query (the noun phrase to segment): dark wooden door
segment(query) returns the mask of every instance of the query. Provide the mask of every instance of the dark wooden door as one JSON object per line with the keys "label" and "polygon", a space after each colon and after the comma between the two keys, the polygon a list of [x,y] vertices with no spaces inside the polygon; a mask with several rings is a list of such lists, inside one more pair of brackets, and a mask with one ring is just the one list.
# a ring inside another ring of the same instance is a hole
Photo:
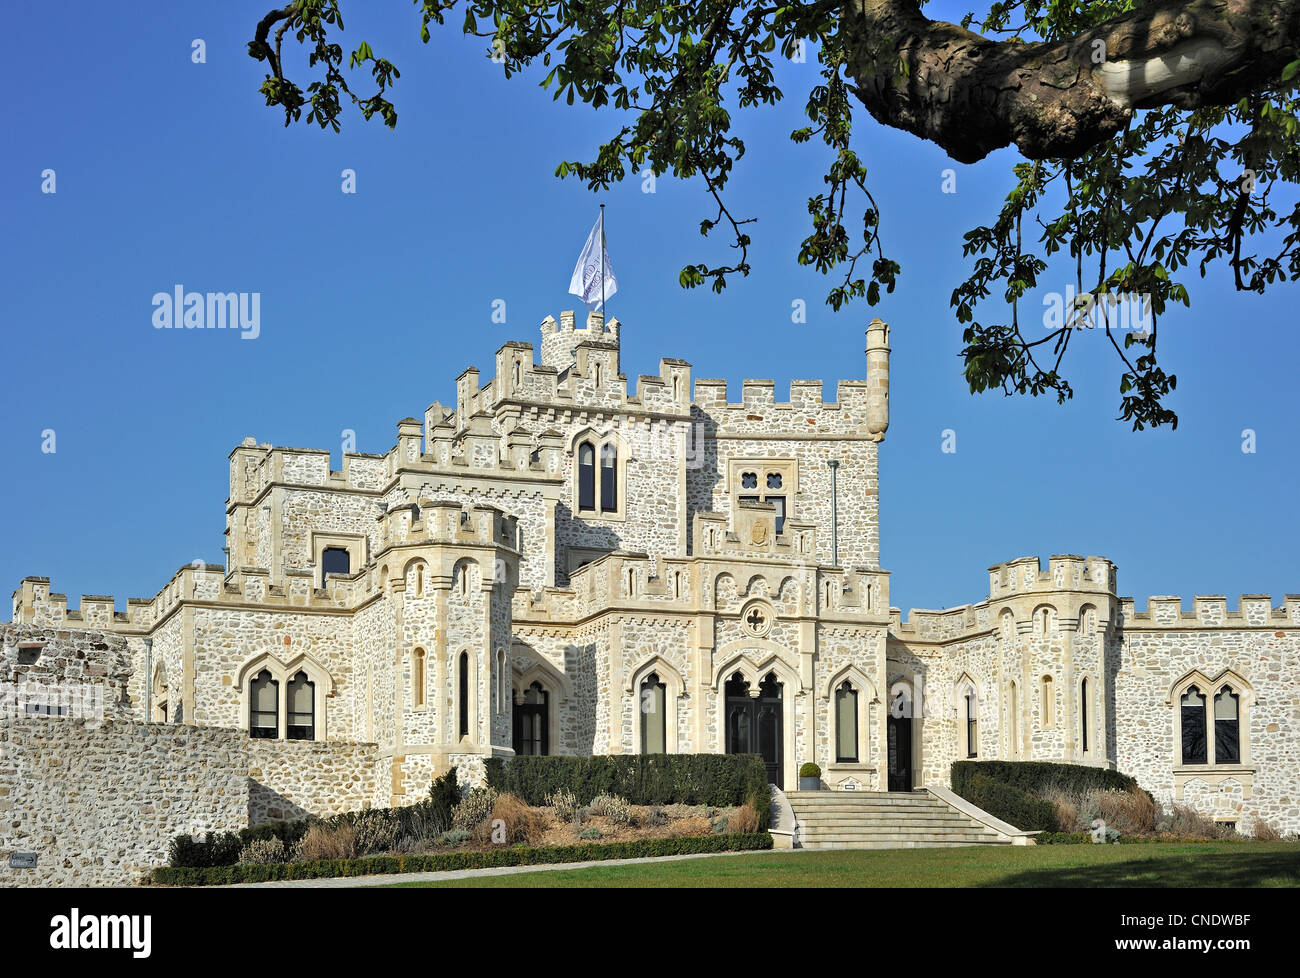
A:
{"label": "dark wooden door", "polygon": [[902,792],[911,791],[913,787],[912,756],[912,718],[907,716],[896,717],[891,714],[887,720],[888,790]]}
{"label": "dark wooden door", "polygon": [[779,786],[783,784],[783,705],[782,686],[770,673],[760,686],[759,697],[749,696],[749,684],[735,676],[726,685],[725,711],[726,723],[726,752],[736,754],[757,754],[763,759],[769,782]]}
{"label": "dark wooden door", "polygon": [[522,696],[523,702],[515,704],[513,714],[513,747],[516,755],[549,755],[549,694],[535,681]]}

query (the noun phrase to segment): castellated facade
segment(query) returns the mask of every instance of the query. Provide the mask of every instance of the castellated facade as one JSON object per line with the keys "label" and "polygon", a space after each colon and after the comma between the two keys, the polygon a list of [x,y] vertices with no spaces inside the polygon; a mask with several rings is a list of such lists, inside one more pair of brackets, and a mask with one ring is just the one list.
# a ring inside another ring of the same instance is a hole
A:
{"label": "castellated facade", "polygon": [[[105,684],[117,725],[133,722],[155,757],[177,749],[179,730],[194,728],[248,768],[261,793],[247,804],[252,820],[418,801],[435,775],[454,765],[472,781],[491,755],[726,752],[760,753],[777,787],[795,788],[801,762],[818,762],[826,788],[880,791],[947,785],[951,761],[964,758],[1060,761],[1119,768],[1162,799],[1190,804],[1249,833],[1261,817],[1283,831],[1300,832],[1300,596],[1243,595],[1233,611],[1223,597],[1151,598],[1144,612],[1117,594],[1117,568],[1103,557],[1022,558],[990,568],[988,596],[975,605],[901,615],[890,607],[889,574],[880,564],[879,456],[889,423],[889,327],[875,319],[866,330],[865,379],[840,381],[832,402],[819,381],[793,381],[783,401],[768,380],[747,380],[731,392],[724,381],[693,378],[691,363],[667,358],[631,392],[620,361],[619,322],[565,313],[541,324],[541,347],[507,341],[486,380],[471,366],[457,378],[456,402],[398,422],[396,445],[384,454],[345,453],[335,472],[328,451],[277,447],[248,438],[230,453],[225,566],[187,564],[150,599],[130,599],[121,614],[110,597],[83,596],[77,611],[42,578],[27,577],[14,593],[0,680],[12,682],[58,652],[81,679]],[[109,661],[69,659],[64,647],[81,635]],[[59,737],[29,734],[24,744],[61,743]]]}

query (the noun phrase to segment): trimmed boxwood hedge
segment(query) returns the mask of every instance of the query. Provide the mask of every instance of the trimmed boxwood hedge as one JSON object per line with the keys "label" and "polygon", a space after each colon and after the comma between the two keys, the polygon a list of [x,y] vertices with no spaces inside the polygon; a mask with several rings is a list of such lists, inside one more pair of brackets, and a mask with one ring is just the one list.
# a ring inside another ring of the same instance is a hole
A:
{"label": "trimmed boxwood hedge", "polygon": [[953,792],[1023,831],[1057,832],[1056,806],[1037,797],[1034,792],[1054,786],[1073,792],[1093,790],[1142,790],[1132,777],[1109,769],[1062,763],[1002,761],[963,761],[952,763],[951,783]]}
{"label": "trimmed boxwood hedge", "polygon": [[766,832],[748,834],[695,836],[529,848],[522,846],[481,851],[452,852],[421,855],[377,856],[345,860],[324,860],[262,865],[238,865],[207,867],[170,867],[154,869],[149,881],[156,885],[198,886],[420,872],[426,872],[593,861],[737,851],[758,851],[772,849],[772,837]]}
{"label": "trimmed boxwood hedge", "polygon": [[1104,768],[1062,763],[1018,761],[974,761],[962,760],[953,763],[951,772],[952,790],[962,795],[961,786],[966,779],[979,772],[995,780],[1027,792],[1034,792],[1050,786],[1057,786],[1067,791],[1076,792],[1098,789],[1127,791],[1140,788],[1135,779],[1122,773]]}
{"label": "trimmed boxwood hedge", "polygon": [[770,815],[770,795],[765,765],[758,755],[698,754],[613,755],[609,756],[517,756],[504,763],[498,758],[487,765],[486,776],[489,785],[501,792],[512,793],[534,807],[544,805],[549,794],[561,789],[573,792],[579,804],[586,804],[599,795],[620,795],[634,805],[684,804],[689,805],[736,806],[753,799],[762,825],[767,825]]}
{"label": "trimmed boxwood hedge", "polygon": [[954,788],[955,792],[985,811],[1023,831],[1051,831],[1057,828],[1057,815],[1055,806],[1020,789],[996,780],[981,773],[977,773],[965,779],[961,790]]}

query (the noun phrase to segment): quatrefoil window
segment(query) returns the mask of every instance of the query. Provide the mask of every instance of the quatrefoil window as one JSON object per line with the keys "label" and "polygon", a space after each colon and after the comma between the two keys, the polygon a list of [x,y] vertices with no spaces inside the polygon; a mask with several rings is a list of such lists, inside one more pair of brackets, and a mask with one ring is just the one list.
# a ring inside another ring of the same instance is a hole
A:
{"label": "quatrefoil window", "polygon": [[780,473],[767,473],[766,484],[768,489],[780,489],[782,486],[782,477]]}
{"label": "quatrefoil window", "polygon": [[757,488],[757,473],[753,472],[742,472],[741,477],[741,485],[742,489],[752,489]]}
{"label": "quatrefoil window", "polygon": [[742,613],[741,620],[746,630],[751,634],[757,636],[763,636],[769,631],[772,625],[773,617],[771,610],[764,604],[759,603],[748,606]]}

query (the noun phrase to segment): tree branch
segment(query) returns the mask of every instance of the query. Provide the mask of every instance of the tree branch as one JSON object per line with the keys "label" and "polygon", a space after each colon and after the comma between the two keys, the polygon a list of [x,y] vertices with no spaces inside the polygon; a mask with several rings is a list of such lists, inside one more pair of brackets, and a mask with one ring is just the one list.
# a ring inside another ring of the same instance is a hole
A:
{"label": "tree branch", "polygon": [[915,0],[850,0],[840,20],[848,54],[847,72],[856,83],[855,94],[879,122],[935,142],[959,162],[972,163],[1013,142],[1028,159],[1075,158],[1123,128],[1133,109],[1168,105],[1186,109],[1232,105],[1245,96],[1277,87],[1283,67],[1297,58],[1300,47],[1300,0],[1165,0],[1062,40],[1029,43],[991,40],[959,26],[926,19]]}

